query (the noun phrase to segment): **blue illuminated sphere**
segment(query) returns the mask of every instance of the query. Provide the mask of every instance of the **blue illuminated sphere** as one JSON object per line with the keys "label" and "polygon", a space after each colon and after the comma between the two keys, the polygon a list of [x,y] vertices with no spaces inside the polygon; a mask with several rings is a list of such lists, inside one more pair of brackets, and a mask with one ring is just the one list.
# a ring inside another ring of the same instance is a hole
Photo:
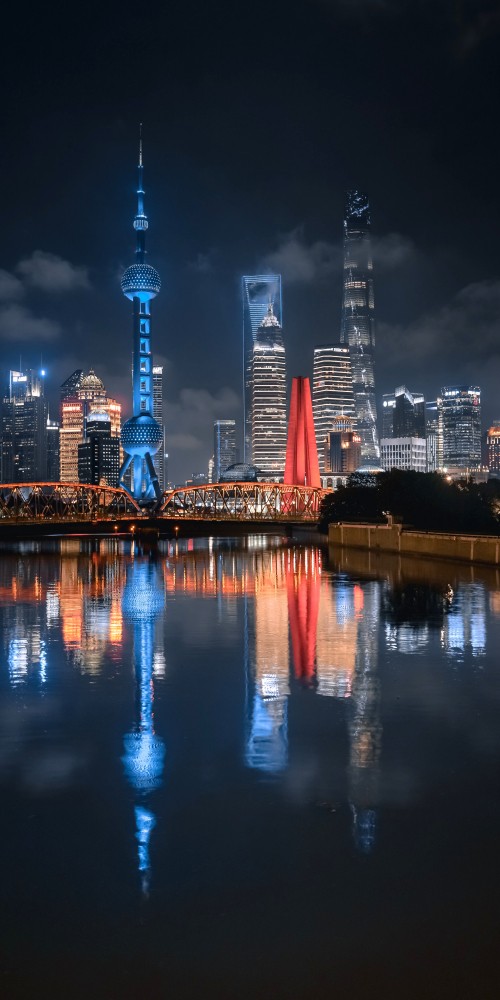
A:
{"label": "blue illuminated sphere", "polygon": [[148,412],[134,416],[125,422],[121,431],[121,442],[124,449],[129,456],[138,456],[143,458],[148,451],[152,455],[156,454],[163,440],[163,433],[162,429],[153,417]]}
{"label": "blue illuminated sphere", "polygon": [[140,298],[142,302],[153,298],[159,293],[161,286],[161,280],[159,274],[155,268],[150,265],[143,263],[130,265],[124,273],[121,280],[121,287],[124,295],[131,300],[135,297]]}

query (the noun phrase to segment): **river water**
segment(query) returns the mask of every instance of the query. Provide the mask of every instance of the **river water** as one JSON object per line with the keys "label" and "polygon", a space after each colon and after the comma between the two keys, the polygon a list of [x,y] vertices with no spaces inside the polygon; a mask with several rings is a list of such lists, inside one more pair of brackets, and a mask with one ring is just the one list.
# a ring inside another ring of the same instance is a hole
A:
{"label": "river water", "polygon": [[0,982],[3,996],[228,997],[496,997],[499,869],[500,656],[500,578],[496,571],[357,553],[337,554],[314,544],[256,535],[245,539],[180,540],[144,553],[135,543],[71,539],[19,544],[0,556],[0,752],[2,893]]}

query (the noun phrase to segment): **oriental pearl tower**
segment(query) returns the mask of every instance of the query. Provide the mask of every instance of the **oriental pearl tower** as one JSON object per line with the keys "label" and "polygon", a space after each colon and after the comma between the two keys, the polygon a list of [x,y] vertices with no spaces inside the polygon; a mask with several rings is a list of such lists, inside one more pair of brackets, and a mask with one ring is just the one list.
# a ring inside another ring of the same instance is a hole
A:
{"label": "oriental pearl tower", "polygon": [[[160,292],[161,281],[157,270],[145,261],[146,254],[145,243],[148,220],[144,210],[142,131],[141,124],[139,146],[137,212],[133,224],[136,235],[136,261],[124,272],[121,282],[122,293],[132,302],[133,310],[133,416],[122,426],[121,441],[126,456],[120,471],[120,483],[141,505],[149,505],[160,499],[161,493],[153,459],[163,440],[162,430],[152,415],[152,370],[150,301]],[[124,484],[124,475],[132,463],[131,488]]]}

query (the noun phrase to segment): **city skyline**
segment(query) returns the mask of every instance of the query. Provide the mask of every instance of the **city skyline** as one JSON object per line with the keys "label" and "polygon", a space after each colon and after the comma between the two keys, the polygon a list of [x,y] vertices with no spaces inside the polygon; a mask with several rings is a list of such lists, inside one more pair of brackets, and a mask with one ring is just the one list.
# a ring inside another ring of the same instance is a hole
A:
{"label": "city skyline", "polygon": [[[234,10],[199,11],[196,40],[188,29],[187,10],[159,14],[155,32],[147,33],[147,53],[139,86],[128,73],[136,54],[136,31],[125,20],[120,44],[105,52],[90,24],[82,26],[77,51],[66,43],[63,18],[39,11],[21,26],[18,13],[9,9],[6,28],[12,41],[0,70],[11,99],[0,112],[10,153],[1,160],[7,239],[0,262],[0,355],[4,368],[37,367],[41,354],[53,391],[73,369],[99,363],[104,382],[129,416],[129,317],[119,291],[119,276],[132,248],[128,229],[137,123],[143,119],[148,151],[148,195],[155,222],[150,253],[165,282],[155,310],[155,363],[164,366],[170,478],[179,481],[206,465],[213,419],[241,418],[241,274],[282,274],[288,373],[310,375],[313,346],[338,340],[342,274],[341,259],[343,201],[347,189],[367,190],[371,205],[377,320],[376,372],[378,397],[403,382],[416,386],[431,400],[443,384],[477,383],[482,386],[485,426],[496,419],[496,386],[500,378],[498,334],[500,256],[494,223],[498,193],[499,141],[489,122],[486,95],[494,91],[499,72],[497,56],[498,25],[488,14],[488,0],[453,4],[316,1],[294,10],[277,1],[266,9],[267,31],[279,38],[286,23],[288,42],[275,52],[272,69],[250,33],[237,30]],[[263,140],[262,109],[273,108],[273,140]]]}

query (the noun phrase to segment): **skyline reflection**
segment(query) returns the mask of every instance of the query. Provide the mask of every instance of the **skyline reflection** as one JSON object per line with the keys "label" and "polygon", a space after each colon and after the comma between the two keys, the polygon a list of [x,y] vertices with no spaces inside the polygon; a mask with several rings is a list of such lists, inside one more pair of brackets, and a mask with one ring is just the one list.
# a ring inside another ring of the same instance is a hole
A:
{"label": "skyline reflection", "polygon": [[[154,799],[164,782],[167,731],[156,733],[154,711],[155,686],[170,683],[172,654],[180,635],[186,648],[203,657],[206,649],[238,650],[230,676],[243,685],[239,702],[240,760],[234,762],[281,788],[300,787],[302,798],[342,799],[352,818],[352,836],[358,851],[368,854],[376,847],[378,817],[385,787],[380,775],[383,729],[384,668],[403,657],[420,657],[439,648],[452,671],[469,657],[482,662],[488,646],[488,616],[498,616],[500,589],[479,578],[463,579],[458,568],[441,565],[432,569],[389,560],[369,565],[361,552],[334,558],[316,545],[297,545],[280,538],[252,536],[245,539],[193,539],[161,544],[153,554],[143,555],[134,542],[65,540],[44,548],[5,553],[0,565],[0,593],[3,610],[1,644],[4,666],[0,682],[18,693],[28,688],[45,695],[64,678],[64,669],[74,670],[86,684],[134,675],[135,715],[123,740],[123,774],[134,793],[136,859],[144,894],[148,893],[151,873],[150,844],[157,821]],[[346,740],[330,761],[331,788],[317,792],[316,764],[302,749],[310,741],[297,714],[290,713],[293,698],[318,699],[326,711],[335,711]],[[177,599],[182,597],[184,611],[179,617]],[[60,649],[64,650],[65,666],[61,668]]]}

